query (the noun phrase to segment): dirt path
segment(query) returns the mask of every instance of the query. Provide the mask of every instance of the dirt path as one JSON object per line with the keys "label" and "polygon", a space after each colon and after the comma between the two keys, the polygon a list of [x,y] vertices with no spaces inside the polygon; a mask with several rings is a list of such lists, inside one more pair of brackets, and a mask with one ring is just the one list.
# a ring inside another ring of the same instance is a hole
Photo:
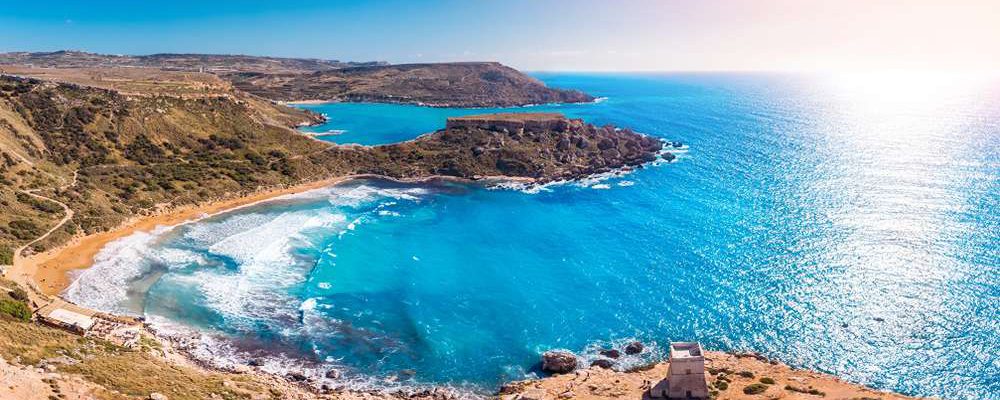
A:
{"label": "dirt path", "polygon": [[29,247],[43,240],[60,228],[73,217],[74,213],[66,204],[45,196],[34,193],[40,189],[34,189],[32,190],[21,190],[21,192],[33,197],[58,204],[63,208],[65,216],[58,223],[42,235],[20,247],[15,251],[14,262],[16,264],[18,258],[22,256],[22,252]]}

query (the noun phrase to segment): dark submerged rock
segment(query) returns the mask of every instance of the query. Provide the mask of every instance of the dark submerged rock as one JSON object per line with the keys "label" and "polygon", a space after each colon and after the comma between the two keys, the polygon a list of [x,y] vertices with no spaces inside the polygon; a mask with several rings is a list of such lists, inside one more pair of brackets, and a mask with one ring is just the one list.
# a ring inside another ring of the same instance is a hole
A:
{"label": "dark submerged rock", "polygon": [[592,361],[591,366],[595,366],[606,369],[610,369],[612,368],[614,364],[611,360],[603,359],[597,359],[597,360]]}
{"label": "dark submerged rock", "polygon": [[615,359],[619,358],[621,354],[619,350],[615,349],[603,349],[605,350],[601,350],[599,354],[605,357],[612,358],[610,359]]}
{"label": "dark submerged rock", "polygon": [[626,354],[631,355],[638,354],[642,352],[645,348],[642,342],[634,341],[625,346],[624,350]]}

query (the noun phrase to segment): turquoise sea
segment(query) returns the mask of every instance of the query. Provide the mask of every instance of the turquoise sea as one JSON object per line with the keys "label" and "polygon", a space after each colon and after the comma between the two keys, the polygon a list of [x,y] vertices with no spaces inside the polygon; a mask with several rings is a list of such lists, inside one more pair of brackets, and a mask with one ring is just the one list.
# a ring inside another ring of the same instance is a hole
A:
{"label": "turquoise sea", "polygon": [[[136,235],[111,243],[65,294],[72,300],[106,310],[143,315],[163,332],[196,339],[190,351],[230,363],[257,363],[270,372],[301,371],[325,383],[382,386],[447,384],[475,394],[491,394],[503,381],[535,375],[540,352],[565,347],[591,359],[598,347],[633,339],[652,344],[647,352],[622,362],[630,365],[661,357],[669,341],[697,340],[709,349],[756,351],[794,366],[818,370],[881,389],[953,399],[1000,399],[1000,81],[970,76],[901,74],[826,76],[719,74],[537,74],[548,85],[580,89],[607,99],[593,104],[526,106],[512,111],[558,111],[598,124],[614,124],[686,144],[676,161],[623,175],[543,187],[492,188],[443,182],[409,185],[365,180],[295,195],[173,227]],[[303,107],[327,114],[331,121],[308,132],[341,132],[321,139],[344,143],[379,144],[409,139],[442,127],[446,116],[491,111],[374,104],[326,104]],[[331,367],[341,375],[324,378]]]}

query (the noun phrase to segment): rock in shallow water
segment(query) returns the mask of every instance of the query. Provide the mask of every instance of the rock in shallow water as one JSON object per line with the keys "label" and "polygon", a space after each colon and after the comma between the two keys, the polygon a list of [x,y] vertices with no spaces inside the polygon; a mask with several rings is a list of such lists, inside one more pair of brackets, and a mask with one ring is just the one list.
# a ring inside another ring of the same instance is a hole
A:
{"label": "rock in shallow water", "polygon": [[567,351],[555,350],[553,351],[547,351],[542,354],[542,370],[546,372],[557,374],[571,372],[577,367],[577,360],[574,354]]}
{"label": "rock in shallow water", "polygon": [[598,360],[594,360],[591,364],[592,367],[595,366],[606,369],[610,369],[612,368],[614,364],[611,360],[603,359],[596,359]]}
{"label": "rock in shallow water", "polygon": [[634,341],[625,346],[624,350],[626,354],[631,355],[637,354],[641,353],[644,349],[644,345],[640,342]]}
{"label": "rock in shallow water", "polygon": [[613,359],[616,359],[620,357],[620,351],[616,349],[603,349],[605,350],[601,350],[599,354],[606,357]]}

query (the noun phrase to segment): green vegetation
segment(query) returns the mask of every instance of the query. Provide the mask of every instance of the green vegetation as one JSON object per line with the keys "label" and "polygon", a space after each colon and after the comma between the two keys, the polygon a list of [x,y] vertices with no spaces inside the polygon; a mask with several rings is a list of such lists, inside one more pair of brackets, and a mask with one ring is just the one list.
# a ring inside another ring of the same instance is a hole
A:
{"label": "green vegetation", "polygon": [[0,299],[0,317],[4,316],[13,318],[22,321],[29,321],[31,317],[31,312],[29,307],[23,302],[10,299]]}
{"label": "green vegetation", "polygon": [[760,383],[771,385],[775,384],[775,380],[773,378],[767,377],[763,377],[759,379]]}
{"label": "green vegetation", "polygon": [[744,394],[753,395],[759,394],[765,392],[769,386],[759,383],[755,383],[747,386],[743,388]]}
{"label": "green vegetation", "polygon": [[0,265],[13,265],[13,259],[14,251],[9,244],[0,244]]}
{"label": "green vegetation", "polygon": [[750,379],[754,378],[754,374],[753,372],[744,370],[739,372],[738,375],[745,378],[750,378]]}
{"label": "green vegetation", "polygon": [[12,291],[3,290],[0,294],[0,319],[11,319],[19,321],[30,321],[32,313],[25,301],[27,300],[27,294],[20,287],[15,285]]}
{"label": "green vegetation", "polygon": [[728,382],[723,380],[718,380],[714,382],[713,386],[719,390],[720,391],[724,391],[728,389]]}

